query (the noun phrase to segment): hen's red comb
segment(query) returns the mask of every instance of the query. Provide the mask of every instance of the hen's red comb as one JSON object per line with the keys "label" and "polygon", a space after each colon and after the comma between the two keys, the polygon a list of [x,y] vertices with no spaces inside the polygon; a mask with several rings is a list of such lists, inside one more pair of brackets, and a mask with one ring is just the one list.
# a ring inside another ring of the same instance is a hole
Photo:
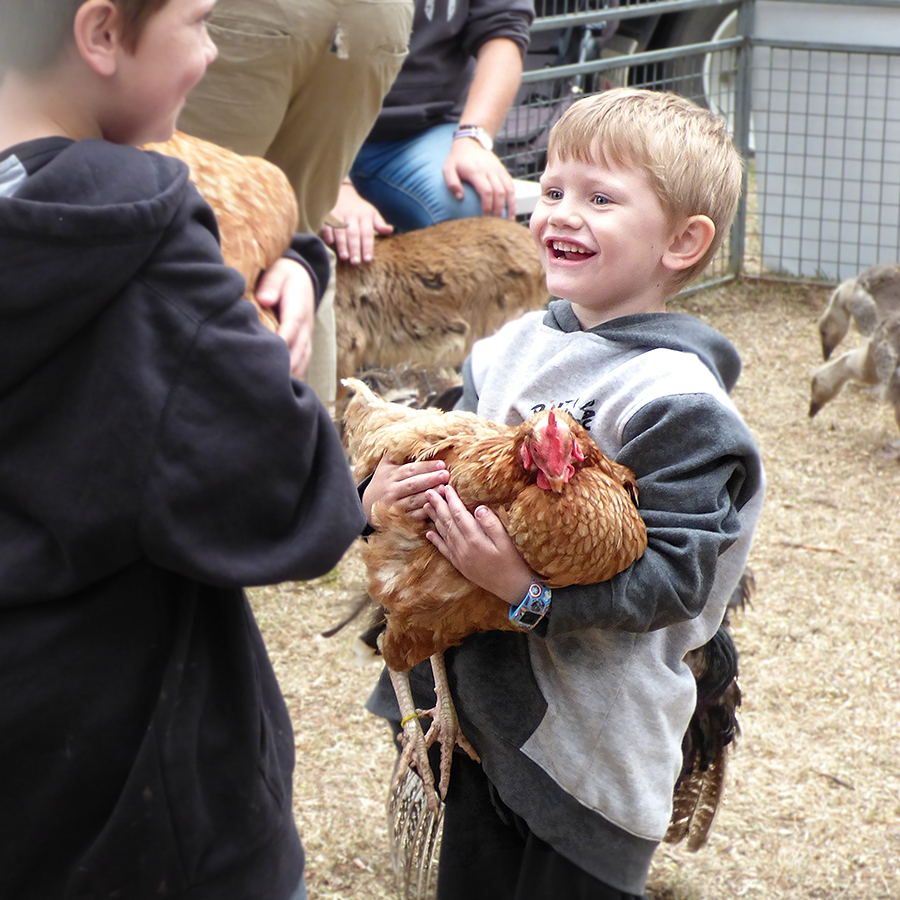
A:
{"label": "hen's red comb", "polygon": [[546,453],[545,454],[547,466],[554,474],[561,472],[564,466],[563,449],[556,418],[553,406],[548,412],[548,422],[545,434],[547,441]]}

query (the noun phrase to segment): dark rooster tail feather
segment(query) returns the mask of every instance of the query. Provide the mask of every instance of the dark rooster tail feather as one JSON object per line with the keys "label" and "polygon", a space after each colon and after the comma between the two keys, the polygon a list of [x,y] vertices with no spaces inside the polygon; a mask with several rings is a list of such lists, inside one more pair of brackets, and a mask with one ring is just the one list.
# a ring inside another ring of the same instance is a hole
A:
{"label": "dark rooster tail feather", "polygon": [[375,606],[373,600],[373,609],[371,617],[371,624],[369,628],[359,635],[359,639],[366,647],[370,648],[374,655],[380,657],[381,655],[379,640],[385,631],[387,622],[385,609],[379,604]]}
{"label": "dark rooster tail feather", "polygon": [[372,604],[371,598],[364,592],[356,601],[354,605],[344,619],[325,631],[321,632],[321,637],[332,637],[338,634],[344,628],[358,618],[358,616]]}
{"label": "dark rooster tail feather", "polygon": [[367,593],[362,593],[357,599],[355,604],[343,619],[335,625],[321,633],[321,637],[332,638],[354,621],[365,611],[370,610],[370,627],[359,638],[379,653],[376,642],[378,637],[383,631],[385,624],[385,615],[383,607],[373,601]]}
{"label": "dark rooster tail feather", "polygon": [[724,789],[728,745],[732,744],[740,733],[736,710],[741,705],[741,694],[738,682],[738,652],[727,626],[725,621],[707,644],[690,654],[686,660],[697,681],[697,699],[695,711],[683,741],[683,767],[675,788],[673,814],[665,840],[673,844],[687,839],[687,848],[694,852],[705,844]]}
{"label": "dark rooster tail feather", "polygon": [[756,589],[756,584],[754,574],[750,568],[746,567],[727,604],[729,609],[738,609],[742,610],[747,606],[752,605],[750,601]]}

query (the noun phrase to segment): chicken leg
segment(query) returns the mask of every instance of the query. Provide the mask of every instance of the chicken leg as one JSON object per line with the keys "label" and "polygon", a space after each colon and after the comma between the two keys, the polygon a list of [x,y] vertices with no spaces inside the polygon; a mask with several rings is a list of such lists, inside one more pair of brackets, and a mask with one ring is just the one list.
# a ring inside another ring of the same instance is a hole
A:
{"label": "chicken leg", "polygon": [[[400,740],[403,749],[394,774],[391,789],[396,790],[402,778],[411,766],[415,768],[423,782],[423,788],[431,813],[437,814],[440,803],[446,796],[451,770],[453,749],[459,745],[474,761],[480,761],[480,757],[462,733],[450,692],[443,653],[436,653],[430,658],[434,679],[436,702],[434,708],[426,711],[415,709],[407,672],[399,672],[388,669],[400,709],[402,730]],[[436,789],[427,751],[436,741],[441,745],[439,782]],[[419,720],[424,715],[433,720],[426,734]]]}

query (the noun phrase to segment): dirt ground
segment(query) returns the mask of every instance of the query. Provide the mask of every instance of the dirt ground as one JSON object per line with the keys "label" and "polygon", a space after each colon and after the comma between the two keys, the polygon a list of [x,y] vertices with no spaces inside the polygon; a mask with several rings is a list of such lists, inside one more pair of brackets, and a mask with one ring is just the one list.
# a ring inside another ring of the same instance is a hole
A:
{"label": "dirt ground", "polygon": [[[893,413],[871,391],[850,386],[813,420],[808,419],[809,375],[821,361],[815,322],[827,298],[826,289],[757,283],[728,285],[689,296],[676,307],[707,320],[731,339],[743,356],[744,372],[733,397],[761,444],[768,477],[767,500],[750,559],[758,587],[751,606],[733,619],[744,699],[740,717],[742,735],[731,762],[725,797],[707,847],[695,854],[664,845],[657,854],[647,893],[652,900],[780,900],[897,900],[900,896],[900,466]],[[384,726],[363,710],[363,702],[378,673],[378,666],[354,662],[354,629],[328,640],[318,634],[337,621],[362,588],[362,570],[354,548],[332,574],[315,582],[255,590],[251,596],[293,715],[297,746],[296,816],[308,855],[307,877],[310,899],[383,900],[394,896],[383,807],[393,755]]]}

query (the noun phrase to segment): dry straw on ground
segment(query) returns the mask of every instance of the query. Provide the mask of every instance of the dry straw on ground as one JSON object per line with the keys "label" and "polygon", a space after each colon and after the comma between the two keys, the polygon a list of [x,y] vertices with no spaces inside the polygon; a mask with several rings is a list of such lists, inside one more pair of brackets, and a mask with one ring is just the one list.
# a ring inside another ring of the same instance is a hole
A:
{"label": "dry straw on ground", "polygon": [[[725,332],[742,354],[745,369],[734,398],[760,442],[768,474],[768,499],[750,558],[758,586],[752,606],[735,617],[735,639],[740,651],[743,735],[732,759],[728,788],[708,846],[695,855],[667,846],[658,851],[648,890],[650,900],[895,900],[900,897],[900,472],[893,415],[872,392],[851,386],[812,420],[808,420],[809,374],[821,362],[815,321],[828,295],[825,289],[737,283],[695,294],[678,305]],[[383,804],[393,755],[385,728],[362,709],[379,669],[354,663],[354,628],[330,640],[317,635],[337,620],[362,588],[362,574],[357,553],[352,550],[334,573],[318,582],[252,591],[252,599],[291,708],[297,734],[296,812],[307,853],[310,900],[382,900],[393,896]]]}

